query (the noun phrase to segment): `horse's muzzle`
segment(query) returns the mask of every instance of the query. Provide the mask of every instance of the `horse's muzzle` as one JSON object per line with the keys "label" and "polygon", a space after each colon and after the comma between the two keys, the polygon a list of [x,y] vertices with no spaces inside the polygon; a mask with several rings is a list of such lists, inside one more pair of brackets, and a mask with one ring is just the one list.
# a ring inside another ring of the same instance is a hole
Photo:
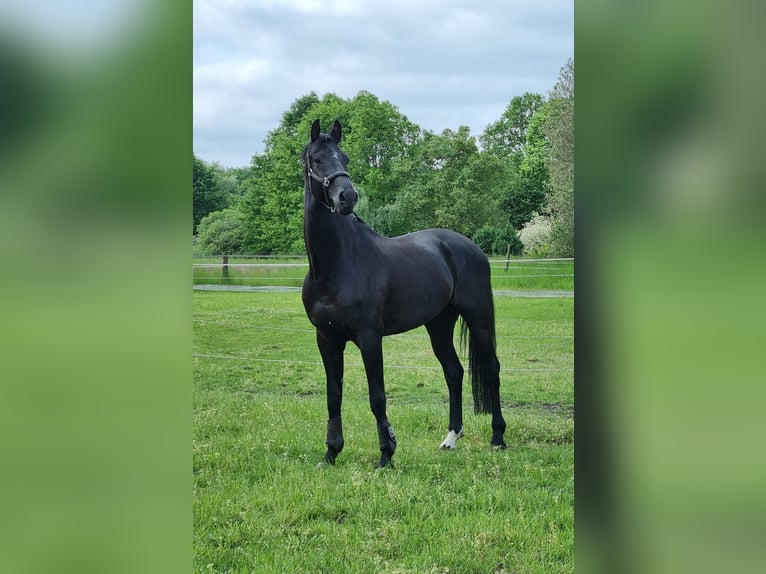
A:
{"label": "horse's muzzle", "polygon": [[337,207],[339,212],[343,215],[349,215],[353,210],[358,200],[358,193],[351,187],[344,189],[338,194],[337,201]]}

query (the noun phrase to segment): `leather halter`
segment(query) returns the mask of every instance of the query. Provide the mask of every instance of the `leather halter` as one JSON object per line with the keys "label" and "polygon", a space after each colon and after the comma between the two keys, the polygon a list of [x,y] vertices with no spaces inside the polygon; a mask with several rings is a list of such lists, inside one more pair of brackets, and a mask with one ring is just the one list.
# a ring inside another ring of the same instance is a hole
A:
{"label": "leather halter", "polygon": [[[333,180],[338,177],[344,176],[351,180],[350,175],[345,171],[339,170],[332,173],[327,176],[321,177],[314,173],[310,165],[309,151],[310,143],[306,151],[306,163],[308,176],[312,179],[322,184],[324,195],[324,201],[317,196],[317,200],[325,207],[333,213],[337,210],[333,205],[332,207],[329,197],[329,188]],[[306,181],[310,192],[311,190],[311,181]]]}

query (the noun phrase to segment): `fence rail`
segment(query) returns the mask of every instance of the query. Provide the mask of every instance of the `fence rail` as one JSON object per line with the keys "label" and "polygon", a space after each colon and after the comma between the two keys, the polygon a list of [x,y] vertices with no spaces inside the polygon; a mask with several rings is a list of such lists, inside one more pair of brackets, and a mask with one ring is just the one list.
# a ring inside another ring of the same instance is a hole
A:
{"label": "fence rail", "polygon": [[[212,257],[194,256],[200,262],[192,262],[192,281],[195,286],[207,285],[224,286],[273,287],[294,287],[302,285],[306,270],[309,265],[304,255],[278,255],[274,256],[252,255],[226,255],[217,257],[217,261]],[[494,289],[565,291],[571,293],[574,289],[574,258],[527,259],[507,258],[493,258],[488,260],[492,271],[492,285]]]}

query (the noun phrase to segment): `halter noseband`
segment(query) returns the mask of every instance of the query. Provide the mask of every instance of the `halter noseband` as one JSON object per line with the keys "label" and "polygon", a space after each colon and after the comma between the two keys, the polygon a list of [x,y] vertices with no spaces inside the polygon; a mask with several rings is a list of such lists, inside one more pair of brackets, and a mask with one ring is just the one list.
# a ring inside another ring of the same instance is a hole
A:
{"label": "halter noseband", "polygon": [[[309,166],[308,173],[310,178],[322,184],[322,188],[324,191],[324,201],[318,198],[319,202],[328,209],[330,210],[330,213],[335,213],[335,206],[330,204],[330,196],[328,192],[330,188],[330,185],[335,178],[344,175],[350,180],[351,176],[344,171],[336,171],[324,177],[319,177]],[[309,192],[311,189],[311,182],[309,182]],[[306,158],[306,162],[308,163],[308,158]]]}
{"label": "halter noseband", "polygon": [[[330,205],[329,192],[328,194],[329,187],[334,179],[340,176],[344,176],[350,178],[350,176],[347,172],[339,170],[334,172],[327,176],[323,177],[316,175],[308,164],[309,162],[308,154],[306,159],[308,168],[308,174],[310,178],[322,184],[325,197],[325,202],[318,198],[317,198],[323,206],[330,210],[332,214],[336,211],[335,207]],[[309,181],[309,190],[311,185]]]}

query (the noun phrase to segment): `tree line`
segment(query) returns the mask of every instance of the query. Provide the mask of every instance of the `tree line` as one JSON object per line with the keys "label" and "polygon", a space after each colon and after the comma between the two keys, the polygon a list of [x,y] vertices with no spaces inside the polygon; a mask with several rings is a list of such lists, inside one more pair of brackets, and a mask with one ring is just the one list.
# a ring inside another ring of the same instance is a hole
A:
{"label": "tree line", "polygon": [[296,99],[275,129],[267,134],[263,153],[254,155],[250,167],[224,168],[216,163],[208,164],[194,155],[193,192],[193,231],[196,252],[209,254],[236,253],[296,253],[304,251],[302,232],[303,174],[300,155],[308,139],[311,122],[318,117],[324,127],[339,119],[344,127],[343,149],[349,157],[348,171],[361,196],[355,212],[380,234],[392,236],[432,227],[446,227],[471,237],[487,253],[505,253],[509,246],[513,254],[529,253],[538,256],[574,256],[574,64],[571,59],[561,69],[558,80],[546,96],[529,92],[512,98],[499,119],[487,127],[477,138],[464,126],[438,134],[422,129],[402,115],[396,106],[364,90],[349,100],[330,93],[319,99],[314,92]]}

